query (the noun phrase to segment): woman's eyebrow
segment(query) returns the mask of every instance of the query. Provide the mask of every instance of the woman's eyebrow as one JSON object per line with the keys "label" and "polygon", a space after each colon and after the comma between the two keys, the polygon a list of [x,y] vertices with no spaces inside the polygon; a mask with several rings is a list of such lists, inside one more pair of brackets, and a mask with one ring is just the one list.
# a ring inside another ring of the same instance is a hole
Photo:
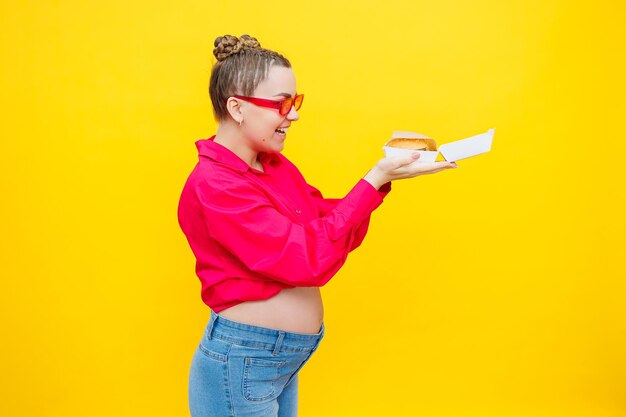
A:
{"label": "woman's eyebrow", "polygon": [[288,93],[279,93],[275,95],[272,97],[284,96],[282,97],[288,98],[292,97],[292,95]]}

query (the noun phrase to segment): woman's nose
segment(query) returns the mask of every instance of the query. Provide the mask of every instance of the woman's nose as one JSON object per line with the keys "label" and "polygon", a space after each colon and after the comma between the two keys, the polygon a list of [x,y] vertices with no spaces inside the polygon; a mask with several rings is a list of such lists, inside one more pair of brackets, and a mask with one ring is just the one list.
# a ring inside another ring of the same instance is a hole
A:
{"label": "woman's nose", "polygon": [[292,106],[289,113],[287,115],[287,119],[291,121],[295,121],[299,119],[299,115],[294,106]]}

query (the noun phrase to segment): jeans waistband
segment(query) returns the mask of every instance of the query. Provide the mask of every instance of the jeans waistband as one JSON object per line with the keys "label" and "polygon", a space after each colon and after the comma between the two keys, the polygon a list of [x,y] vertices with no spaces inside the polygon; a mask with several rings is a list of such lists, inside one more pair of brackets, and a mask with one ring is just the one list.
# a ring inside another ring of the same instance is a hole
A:
{"label": "jeans waistband", "polygon": [[323,323],[318,334],[310,334],[284,331],[246,324],[227,319],[212,311],[211,316],[205,331],[207,339],[216,338],[237,345],[273,351],[276,354],[281,351],[303,352],[314,351],[323,337],[325,328]]}

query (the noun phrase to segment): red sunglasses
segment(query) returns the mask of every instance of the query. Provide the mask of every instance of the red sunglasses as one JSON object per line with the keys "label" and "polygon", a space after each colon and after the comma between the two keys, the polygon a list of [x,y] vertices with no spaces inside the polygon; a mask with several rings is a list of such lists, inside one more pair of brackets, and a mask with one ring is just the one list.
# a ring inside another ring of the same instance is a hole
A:
{"label": "red sunglasses", "polygon": [[300,94],[293,97],[289,97],[283,100],[279,101],[275,101],[266,99],[236,95],[232,97],[234,97],[251,103],[262,107],[278,109],[280,115],[285,116],[290,112],[292,107],[294,107],[296,111],[300,109],[303,101],[303,94]]}

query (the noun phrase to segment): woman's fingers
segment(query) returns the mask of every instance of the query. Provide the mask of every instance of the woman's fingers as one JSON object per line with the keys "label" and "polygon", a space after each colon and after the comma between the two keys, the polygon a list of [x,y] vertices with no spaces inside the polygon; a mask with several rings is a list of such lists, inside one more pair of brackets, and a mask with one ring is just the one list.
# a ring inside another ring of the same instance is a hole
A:
{"label": "woman's fingers", "polygon": [[416,161],[420,158],[420,154],[416,152],[408,156],[394,157],[390,157],[384,158],[379,161],[379,166],[383,169],[387,171],[394,171],[402,168],[408,166]]}
{"label": "woman's fingers", "polygon": [[424,172],[424,173],[432,171],[439,170],[456,167],[456,164],[451,162],[443,161],[442,162],[424,163],[418,163],[411,165],[412,170],[416,172]]}
{"label": "woman's fingers", "polygon": [[406,171],[402,173],[408,178],[419,175],[433,174],[444,170],[457,167],[456,163],[452,162],[442,161],[444,162],[422,163],[416,163],[408,165],[404,168]]}
{"label": "woman's fingers", "polygon": [[449,168],[456,168],[456,164],[453,162],[449,162],[445,161],[441,162],[423,163],[418,161],[420,157],[419,153],[415,152],[409,156],[401,157],[390,157],[380,160],[377,167],[391,179],[396,179],[411,178],[420,175],[433,174]]}
{"label": "woman's fingers", "polygon": [[421,155],[417,152],[415,152],[410,155],[411,156],[405,157],[403,157],[400,166],[404,166],[409,165],[415,162],[419,159]]}

